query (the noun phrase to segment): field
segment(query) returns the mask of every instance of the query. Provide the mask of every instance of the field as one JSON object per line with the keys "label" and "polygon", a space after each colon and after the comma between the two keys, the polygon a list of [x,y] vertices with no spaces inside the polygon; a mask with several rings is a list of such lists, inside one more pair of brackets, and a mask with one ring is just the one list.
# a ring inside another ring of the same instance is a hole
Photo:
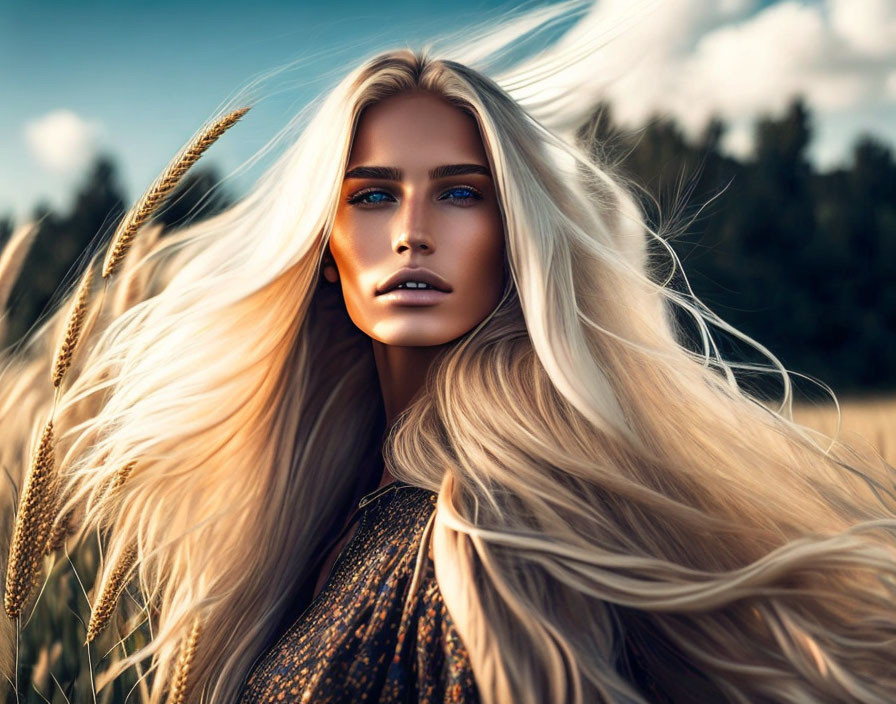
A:
{"label": "field", "polygon": [[[880,453],[889,464],[896,466],[896,398],[887,398],[846,400],[841,402],[841,426],[839,439],[849,444],[871,446]],[[837,428],[837,417],[836,408],[832,407],[817,408],[802,406],[794,409],[794,419],[829,435],[833,435]]]}
{"label": "field", "polygon": [[[85,624],[90,615],[86,594],[65,561],[52,570],[42,594],[41,608],[37,609],[31,622],[20,638],[18,681],[23,703],[48,701],[54,704],[94,700],[88,695],[110,663],[124,652],[132,652],[146,643],[146,628],[138,628],[120,644],[117,640],[129,631],[117,618],[89,648],[91,660],[88,667],[88,654],[83,645]],[[841,402],[842,420],[839,438],[850,445],[872,447],[890,464],[896,466],[896,397],[891,398],[846,400]],[[795,419],[828,435],[835,435],[837,428],[837,416],[835,407],[800,407],[795,408]],[[96,695],[96,704],[111,704],[122,701],[139,702],[139,693],[129,691],[137,684],[135,671],[130,670]],[[93,542],[88,542],[88,547],[82,547],[72,557],[80,575],[93,575],[97,559]],[[0,699],[3,699],[3,683],[0,679]],[[11,663],[15,653],[9,653]]]}

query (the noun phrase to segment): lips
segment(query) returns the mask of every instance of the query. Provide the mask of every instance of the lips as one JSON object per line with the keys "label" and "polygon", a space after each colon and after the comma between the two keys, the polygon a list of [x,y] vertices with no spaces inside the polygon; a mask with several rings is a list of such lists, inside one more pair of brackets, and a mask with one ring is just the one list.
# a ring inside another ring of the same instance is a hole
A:
{"label": "lips", "polygon": [[441,277],[434,272],[422,267],[406,267],[397,271],[378,284],[376,295],[381,295],[393,290],[402,283],[411,281],[418,282],[422,282],[427,284],[437,291],[448,293],[452,291],[451,286]]}

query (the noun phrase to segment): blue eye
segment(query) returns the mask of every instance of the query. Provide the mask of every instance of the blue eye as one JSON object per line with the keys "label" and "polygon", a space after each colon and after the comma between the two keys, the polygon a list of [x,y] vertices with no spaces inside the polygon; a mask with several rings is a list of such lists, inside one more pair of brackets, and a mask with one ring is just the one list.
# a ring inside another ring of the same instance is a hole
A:
{"label": "blue eye", "polygon": [[348,204],[371,205],[375,205],[389,201],[394,199],[391,195],[381,190],[370,189],[351,195],[347,200]]}
{"label": "blue eye", "polygon": [[439,200],[444,200],[449,199],[457,201],[466,202],[482,199],[482,195],[474,188],[465,186],[458,186],[450,189],[444,193],[439,198]]}

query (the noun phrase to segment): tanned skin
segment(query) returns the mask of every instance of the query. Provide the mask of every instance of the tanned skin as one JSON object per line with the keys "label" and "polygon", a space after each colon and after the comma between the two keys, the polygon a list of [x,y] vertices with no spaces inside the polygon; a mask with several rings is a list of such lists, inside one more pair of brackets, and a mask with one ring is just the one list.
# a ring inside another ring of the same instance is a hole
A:
{"label": "tanned skin", "polygon": [[[358,123],[338,204],[323,273],[327,281],[340,284],[347,311],[354,324],[371,338],[388,426],[411,403],[422,388],[430,365],[442,350],[481,322],[498,304],[503,290],[504,234],[503,223],[490,167],[475,118],[432,93],[418,92],[391,97],[366,109]],[[430,290],[378,291],[387,279],[404,267],[423,267],[436,275],[445,291]],[[318,594],[338,553],[351,536],[353,529],[333,548],[323,566],[314,593]],[[385,468],[379,486],[395,480]]]}

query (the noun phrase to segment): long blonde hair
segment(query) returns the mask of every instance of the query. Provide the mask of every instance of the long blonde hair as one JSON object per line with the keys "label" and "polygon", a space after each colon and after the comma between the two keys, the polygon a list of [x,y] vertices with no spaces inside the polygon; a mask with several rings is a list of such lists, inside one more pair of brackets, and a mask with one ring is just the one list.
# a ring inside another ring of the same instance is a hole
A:
{"label": "long blonde hair", "polygon": [[[97,582],[107,581],[131,550],[154,639],[120,663],[120,670],[152,657],[151,703],[166,696],[191,629],[190,701],[231,702],[309,572],[323,535],[359,494],[364,468],[380,450],[394,477],[439,492],[432,538],[435,570],[445,603],[468,650],[481,697],[487,704],[649,700],[633,679],[637,669],[675,701],[697,701],[711,693],[735,700],[890,702],[896,693],[894,580],[896,572],[891,468],[837,443],[825,443],[790,418],[786,404],[777,412],[744,392],[714,346],[710,326],[729,328],[695,300],[656,281],[658,255],[675,256],[645,224],[630,190],[576,142],[547,128],[496,82],[460,63],[404,49],[378,55],[349,74],[328,96],[301,136],[239,204],[160,242],[140,257],[141,281],[129,280],[131,301],[97,321],[55,408],[63,514],[74,511],[79,538],[102,528],[105,559]],[[431,91],[475,116],[491,165],[504,219],[510,279],[497,309],[436,361],[423,393],[386,433],[370,341],[349,320],[337,290],[321,283],[319,270],[357,120],[366,106],[400,92]],[[33,379],[50,368],[50,339],[60,331],[58,314],[4,361],[1,448],[3,464],[20,465],[50,410],[52,399]],[[689,313],[702,334],[703,350],[689,350],[674,311]],[[131,471],[114,496],[103,492],[123,466]],[[27,423],[6,424],[14,409],[27,410]]]}

